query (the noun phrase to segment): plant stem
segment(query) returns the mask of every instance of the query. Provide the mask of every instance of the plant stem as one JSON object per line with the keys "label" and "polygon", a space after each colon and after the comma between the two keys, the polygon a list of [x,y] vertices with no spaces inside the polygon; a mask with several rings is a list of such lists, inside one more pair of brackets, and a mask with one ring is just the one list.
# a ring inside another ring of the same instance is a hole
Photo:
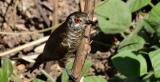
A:
{"label": "plant stem", "polygon": [[55,80],[44,70],[40,70],[51,82],[55,82]]}
{"label": "plant stem", "polygon": [[150,71],[144,78],[143,76],[143,80],[146,80],[150,78],[154,73],[154,71]]}
{"label": "plant stem", "polygon": [[53,29],[54,31],[60,24],[57,25],[52,27],[51,27],[40,30],[31,32],[0,32],[0,35],[22,35],[20,34],[24,35],[22,34],[27,34],[40,33],[48,31]]}
{"label": "plant stem", "polygon": [[151,1],[149,4],[153,9],[154,5]]}

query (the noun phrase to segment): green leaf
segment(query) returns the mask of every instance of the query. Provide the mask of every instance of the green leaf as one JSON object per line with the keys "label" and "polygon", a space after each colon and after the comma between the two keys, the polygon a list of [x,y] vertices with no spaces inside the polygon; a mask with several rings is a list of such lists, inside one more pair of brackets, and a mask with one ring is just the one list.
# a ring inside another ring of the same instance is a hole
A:
{"label": "green leaf", "polygon": [[155,27],[156,29],[156,34],[159,39],[160,39],[160,24]]}
{"label": "green leaf", "polygon": [[68,62],[70,63],[67,63],[66,67],[64,68],[66,68],[62,73],[61,81],[64,82],[68,82],[69,77],[67,72],[71,72],[70,71],[73,65],[73,62]]}
{"label": "green leaf", "polygon": [[5,76],[1,67],[0,70],[0,80],[3,82],[8,82],[8,77],[6,77],[6,74]]}
{"label": "green leaf", "polygon": [[147,73],[147,64],[145,58],[140,54],[136,54],[131,51],[126,51],[128,50],[121,52],[112,57],[112,62],[113,64],[119,72],[127,76],[128,77],[136,77],[141,76]]}
{"label": "green leaf", "polygon": [[157,5],[153,7],[150,13],[149,12],[148,22],[152,27],[155,31],[157,36],[158,36],[159,39],[160,37],[160,3],[157,4]]}
{"label": "green leaf", "polygon": [[159,3],[155,6],[154,6],[149,14],[149,15],[148,19],[151,24],[154,25],[159,25],[160,23],[160,3]]}
{"label": "green leaf", "polygon": [[144,57],[140,54],[138,55],[137,56],[137,60],[139,61],[140,65],[140,76],[142,76],[147,73],[147,63]]}
{"label": "green leaf", "polygon": [[151,26],[147,20],[144,20],[144,27],[146,31],[152,34],[156,32],[155,31],[153,27]]}
{"label": "green leaf", "polygon": [[35,79],[31,82],[46,82],[44,81],[39,79]]}
{"label": "green leaf", "polygon": [[10,60],[8,59],[2,59],[2,67],[5,74],[6,72],[7,76],[8,78],[13,72],[13,68]]}
{"label": "green leaf", "polygon": [[69,64],[68,62],[65,68],[69,70],[72,68],[73,64],[73,62],[69,62]]}
{"label": "green leaf", "polygon": [[134,12],[140,9],[149,4],[151,0],[128,0],[127,3],[128,6],[131,12]]}
{"label": "green leaf", "polygon": [[68,82],[69,76],[68,78],[68,74],[65,69],[62,74],[62,75],[61,81],[64,82]]}
{"label": "green leaf", "polygon": [[83,82],[109,82],[107,81],[101,77],[99,76],[87,76],[89,77],[85,77]]}
{"label": "green leaf", "polygon": [[137,24],[136,23],[136,27],[135,30],[131,33],[129,33],[131,34],[127,36],[120,44],[118,50],[118,52],[125,50],[137,51],[138,50],[142,48],[143,48],[145,41],[143,38],[138,35],[141,31],[142,30],[142,26],[143,28],[145,24],[144,20],[139,20]]}
{"label": "green leaf", "polygon": [[92,65],[92,62],[90,60],[86,60],[84,65],[82,71],[81,75],[84,76],[86,76],[88,72]]}
{"label": "green leaf", "polygon": [[3,59],[1,60],[2,68],[0,68],[0,77],[1,81],[6,82],[8,82],[9,78],[11,75],[13,71],[12,65],[9,59]]}
{"label": "green leaf", "polygon": [[144,39],[136,34],[132,34],[130,35],[121,42],[118,49],[118,52],[126,50],[136,51],[142,48],[143,48],[143,47],[145,43]]}
{"label": "green leaf", "polygon": [[131,13],[127,7],[127,6],[123,1],[119,0],[105,0],[104,2],[96,7],[96,12],[98,20],[99,25],[101,30],[106,33],[113,33],[111,34],[125,32],[129,27],[131,23]]}
{"label": "green leaf", "polygon": [[149,53],[149,56],[151,60],[152,65],[154,70],[154,74],[156,78],[160,78],[160,60],[159,62],[160,56],[160,49],[153,51]]}

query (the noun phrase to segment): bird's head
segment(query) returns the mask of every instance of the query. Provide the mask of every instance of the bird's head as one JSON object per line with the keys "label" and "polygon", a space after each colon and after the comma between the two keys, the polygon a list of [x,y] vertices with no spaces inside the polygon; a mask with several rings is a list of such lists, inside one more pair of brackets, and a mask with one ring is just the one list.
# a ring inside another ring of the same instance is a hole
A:
{"label": "bird's head", "polygon": [[67,19],[67,24],[69,28],[77,30],[75,29],[81,29],[85,27],[88,20],[88,16],[87,13],[81,12],[75,12],[71,14],[70,14]]}

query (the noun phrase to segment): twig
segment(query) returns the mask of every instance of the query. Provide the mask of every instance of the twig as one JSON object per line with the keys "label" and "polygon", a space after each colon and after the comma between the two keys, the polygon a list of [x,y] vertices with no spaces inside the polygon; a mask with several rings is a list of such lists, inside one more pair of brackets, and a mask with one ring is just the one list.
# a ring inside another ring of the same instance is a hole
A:
{"label": "twig", "polygon": [[86,0],[85,3],[85,10],[86,8],[85,12],[88,13],[90,21],[91,20],[93,20],[94,10],[95,4],[95,0]]}
{"label": "twig", "polygon": [[48,78],[51,82],[55,82],[55,81],[46,71],[41,69],[40,71],[47,77],[48,77]]}
{"label": "twig", "polygon": [[19,0],[15,0],[15,2],[13,3],[15,3],[13,12],[11,16],[11,19],[9,20],[13,20],[8,22],[7,22],[9,26],[10,24],[9,23],[13,24],[11,26],[11,27],[15,27],[15,25],[17,20],[16,11],[17,13],[16,8],[18,6],[19,2]]}
{"label": "twig", "polygon": [[58,7],[57,9],[58,5],[58,0],[51,0],[51,1],[53,5],[53,10],[54,8],[53,13],[52,17],[53,16],[52,24],[53,26],[58,24],[58,16],[57,15],[58,11]]}
{"label": "twig", "polygon": [[[81,78],[81,76],[80,75],[84,64],[88,53],[90,52],[90,45],[89,47],[90,40],[91,39],[87,38],[84,37],[81,42],[80,46],[76,54],[76,55],[72,69],[72,74],[76,81],[77,82],[79,82]],[[88,18],[93,19],[93,13],[95,4],[95,0],[86,0],[85,3],[85,8],[86,10],[84,11],[88,13],[90,17]],[[90,25],[88,25],[85,30],[85,34],[84,35],[88,37],[90,37],[90,33],[91,29],[90,30]]]}
{"label": "twig", "polygon": [[84,0],[80,0],[80,11],[83,12],[84,10]]}
{"label": "twig", "polygon": [[51,27],[40,30],[29,32],[24,32],[26,31],[22,32],[0,32],[0,35],[15,35],[28,34],[40,33],[45,32],[51,30],[55,30],[60,24],[57,25],[52,27]]}
{"label": "twig", "polygon": [[29,47],[37,45],[44,42],[48,40],[49,36],[45,36],[47,37],[44,37],[35,41],[30,42],[30,43],[25,44],[21,46],[19,46],[10,50],[8,50],[4,52],[0,53],[0,57],[3,56],[7,56],[11,54],[19,51]]}
{"label": "twig", "polygon": [[45,13],[40,4],[41,3],[40,0],[35,0],[35,3],[38,10],[40,14],[49,28],[50,24],[50,22],[46,15],[46,11]]}

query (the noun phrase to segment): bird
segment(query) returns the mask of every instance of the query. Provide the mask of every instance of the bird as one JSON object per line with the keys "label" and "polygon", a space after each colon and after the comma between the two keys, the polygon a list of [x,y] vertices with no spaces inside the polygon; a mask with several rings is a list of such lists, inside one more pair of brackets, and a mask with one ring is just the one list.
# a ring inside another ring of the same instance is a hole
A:
{"label": "bird", "polygon": [[80,44],[82,37],[83,39],[84,33],[83,35],[86,26],[87,24],[88,18],[88,14],[84,12],[81,12],[77,11],[72,13],[66,18],[66,19],[64,23],[62,24],[56,29],[52,32],[49,38],[46,42],[45,46],[43,50],[43,53],[38,56],[35,60],[35,62],[31,68],[30,67],[30,72],[32,72],[36,69],[40,67],[39,66],[43,63],[45,63],[49,61],[59,61],[67,59],[67,58],[72,56],[77,50]]}

